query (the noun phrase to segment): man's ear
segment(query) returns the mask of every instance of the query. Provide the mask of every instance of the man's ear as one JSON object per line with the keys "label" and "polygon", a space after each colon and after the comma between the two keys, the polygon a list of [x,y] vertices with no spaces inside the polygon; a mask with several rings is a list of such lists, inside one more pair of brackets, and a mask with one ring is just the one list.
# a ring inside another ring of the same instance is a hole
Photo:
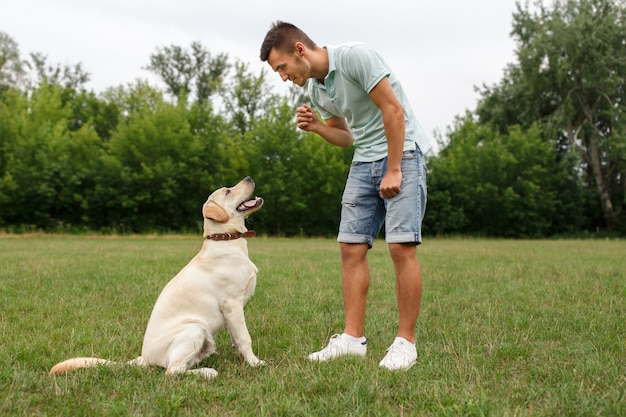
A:
{"label": "man's ear", "polygon": [[296,42],[294,49],[295,49],[295,53],[300,57],[304,56],[305,46],[302,42]]}
{"label": "man's ear", "polygon": [[203,215],[205,218],[213,220],[218,222],[223,223],[227,222],[230,218],[228,214],[225,209],[218,204],[213,201],[208,201],[203,208]]}

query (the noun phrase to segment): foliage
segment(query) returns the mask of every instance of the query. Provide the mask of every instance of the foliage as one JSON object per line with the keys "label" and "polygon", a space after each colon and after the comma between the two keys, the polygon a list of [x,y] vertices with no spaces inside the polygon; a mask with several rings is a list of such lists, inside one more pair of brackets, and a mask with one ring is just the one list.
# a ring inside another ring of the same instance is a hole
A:
{"label": "foliage", "polygon": [[21,58],[18,43],[4,32],[0,31],[0,92],[9,87],[19,87],[23,80],[26,74],[25,68],[26,64]]}
{"label": "foliage", "polygon": [[570,152],[575,151],[581,160],[575,167],[582,176],[581,185],[594,192],[600,205],[606,229],[617,229],[620,222],[626,223],[626,119],[625,115],[626,95],[626,2],[622,0],[556,0],[549,9],[540,1],[534,2],[535,9],[518,4],[514,19],[512,34],[517,43],[518,64],[510,64],[500,85],[484,88],[477,112],[481,123],[488,123],[501,132],[506,132],[510,126],[519,125],[526,129],[536,122],[540,125],[543,138],[555,148],[559,158],[569,157]]}
{"label": "foliage", "polygon": [[3,215],[0,221],[6,224],[25,224],[44,229],[63,223],[79,225],[84,221],[78,208],[85,208],[85,192],[93,186],[93,166],[99,155],[99,137],[88,123],[73,132],[67,127],[72,113],[69,106],[62,104],[61,88],[44,82],[39,89],[35,90],[29,100],[13,89],[3,96],[6,100],[0,108],[0,118],[7,122],[2,124],[2,142],[4,154],[0,199]]}
{"label": "foliage", "polygon": [[248,65],[238,61],[235,65],[235,73],[231,82],[226,86],[223,97],[225,112],[229,117],[230,122],[237,133],[243,134],[254,126],[257,121],[266,113],[270,111],[277,104],[275,99],[271,94],[270,88],[267,83],[264,70],[258,77],[250,73]]}
{"label": "foliage", "polygon": [[539,129],[535,125],[523,133],[520,127],[510,126],[508,135],[499,135],[486,125],[479,126],[467,116],[465,120],[459,120],[456,129],[451,135],[449,144],[440,155],[429,160],[429,204],[426,224],[430,231],[440,234],[470,233],[476,235],[507,237],[535,237],[571,232],[577,229],[582,219],[580,196],[576,192],[576,183],[568,176],[569,167],[558,163],[549,144],[541,139]]}
{"label": "foliage", "polygon": [[48,64],[47,57],[40,53],[31,53],[32,66],[39,80],[48,84],[55,84],[62,85],[66,91],[73,91],[81,89],[89,80],[90,76],[82,67],[81,62],[73,66],[65,65],[66,66]]}
{"label": "foliage", "polygon": [[[201,221],[200,208],[207,195],[217,187],[231,185],[250,174],[257,182],[257,194],[265,198],[265,208],[252,221],[259,234],[282,236],[335,236],[338,226],[341,196],[353,150],[333,147],[316,135],[296,129],[294,107],[308,100],[303,89],[292,87],[284,97],[272,93],[264,72],[253,74],[246,63],[230,60],[227,54],[213,55],[197,41],[189,49],[174,45],[156,49],[147,68],[161,78],[161,88],[141,80],[97,94],[84,88],[90,76],[80,64],[60,66],[48,63],[44,55],[31,52],[29,60],[21,60],[17,43],[0,32],[0,227],[6,230],[85,231],[136,233],[198,230]],[[459,118],[440,154],[429,158],[429,199],[424,234],[464,234],[512,237],[534,237],[581,234],[624,226],[626,144],[623,121],[624,90],[623,29],[624,0],[613,4],[602,0],[557,1],[550,11],[537,2],[538,13],[519,6],[514,18],[513,34],[518,42],[518,63],[509,66],[500,85],[485,88],[476,112]],[[606,220],[609,206],[614,207],[614,223]]]}
{"label": "foliage", "polygon": [[[311,212],[309,208],[340,197],[347,166],[345,152],[297,130],[293,121],[292,107],[288,103],[268,94],[264,79],[252,77],[242,65],[237,72],[241,86],[224,115],[215,113],[211,101],[195,101],[189,104],[183,94],[175,103],[168,102],[161,91],[142,81],[123,87],[112,88],[99,97],[84,90],[77,91],[73,85],[50,84],[44,79],[28,96],[16,89],[8,89],[0,98],[0,134],[2,138],[0,158],[0,225],[12,229],[17,226],[51,231],[80,228],[105,232],[141,232],[197,230],[201,222],[200,208],[208,193],[221,186],[233,184],[249,174],[259,182],[258,193],[266,198],[266,213],[259,223],[260,233],[329,235],[335,233],[338,220],[338,203]],[[244,112],[245,119],[233,117]]]}
{"label": "foliage", "polygon": [[165,84],[168,93],[177,98],[182,96],[186,98],[193,92],[196,102],[201,103],[210,99],[223,88],[223,80],[231,67],[227,53],[221,53],[215,57],[199,42],[192,42],[189,50],[177,45],[158,48],[150,57],[150,64],[144,68],[158,75]]}

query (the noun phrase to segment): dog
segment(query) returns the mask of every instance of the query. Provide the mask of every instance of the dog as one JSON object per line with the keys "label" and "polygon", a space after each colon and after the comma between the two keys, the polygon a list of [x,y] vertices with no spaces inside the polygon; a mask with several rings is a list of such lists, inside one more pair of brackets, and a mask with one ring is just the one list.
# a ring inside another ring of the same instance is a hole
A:
{"label": "dog", "polygon": [[[215,337],[219,330],[226,326],[229,331],[232,343],[250,366],[265,365],[253,352],[251,338],[244,318],[244,306],[255,291],[257,268],[249,258],[246,237],[253,236],[256,232],[246,230],[245,219],[263,206],[263,198],[257,197],[250,199],[256,186],[253,179],[248,176],[233,187],[219,189],[212,193],[202,207],[204,241],[199,252],[163,289],[157,299],[148,322],[143,341],[141,356],[126,363],[138,366],[155,366],[165,368],[167,374],[190,373],[199,374],[208,379],[214,378],[218,373],[213,367],[190,369],[216,351]],[[79,357],[64,361],[51,368],[50,374],[61,374],[81,368],[116,363],[98,358]]]}

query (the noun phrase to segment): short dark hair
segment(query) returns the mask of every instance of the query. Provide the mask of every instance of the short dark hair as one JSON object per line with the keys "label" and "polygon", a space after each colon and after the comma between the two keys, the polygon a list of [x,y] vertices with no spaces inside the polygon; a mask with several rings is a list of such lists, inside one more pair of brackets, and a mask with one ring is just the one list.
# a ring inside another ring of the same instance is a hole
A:
{"label": "short dark hair", "polygon": [[282,52],[289,52],[294,46],[296,42],[301,42],[306,46],[310,48],[316,48],[317,45],[301,30],[293,24],[281,21],[277,21],[272,24],[270,29],[267,33],[262,44],[260,52],[260,58],[262,62],[266,62],[272,49]]}

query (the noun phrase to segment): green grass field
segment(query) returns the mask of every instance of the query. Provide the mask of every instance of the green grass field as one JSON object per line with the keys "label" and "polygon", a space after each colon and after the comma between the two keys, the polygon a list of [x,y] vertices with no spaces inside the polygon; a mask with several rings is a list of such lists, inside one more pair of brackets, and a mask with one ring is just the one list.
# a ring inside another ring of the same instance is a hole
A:
{"label": "green grass field", "polygon": [[162,287],[200,249],[200,238],[185,236],[103,237],[75,236],[5,236],[0,236],[0,416],[452,416],[625,416],[626,408],[626,241],[575,240],[529,241],[454,239],[427,239],[418,251],[424,275],[422,308],[417,328],[418,364],[407,372],[392,373],[378,369],[378,363],[395,335],[396,319],[393,270],[384,241],[378,241],[369,256],[372,273],[366,322],[368,353],[367,359],[348,358],[321,364],[308,363],[306,355],[324,346],[331,335],[343,329],[338,243],[331,239],[249,239],[250,256],[260,269],[256,293],[245,308],[255,353],[269,365],[252,369],[231,349],[226,331],[218,337],[218,353],[204,362],[221,373],[212,382],[193,375],[166,376],[162,370],[121,367],[88,369],[57,377],[48,376],[48,369],[60,360],[76,356],[97,356],[123,362],[140,355],[143,332],[154,302]]}

